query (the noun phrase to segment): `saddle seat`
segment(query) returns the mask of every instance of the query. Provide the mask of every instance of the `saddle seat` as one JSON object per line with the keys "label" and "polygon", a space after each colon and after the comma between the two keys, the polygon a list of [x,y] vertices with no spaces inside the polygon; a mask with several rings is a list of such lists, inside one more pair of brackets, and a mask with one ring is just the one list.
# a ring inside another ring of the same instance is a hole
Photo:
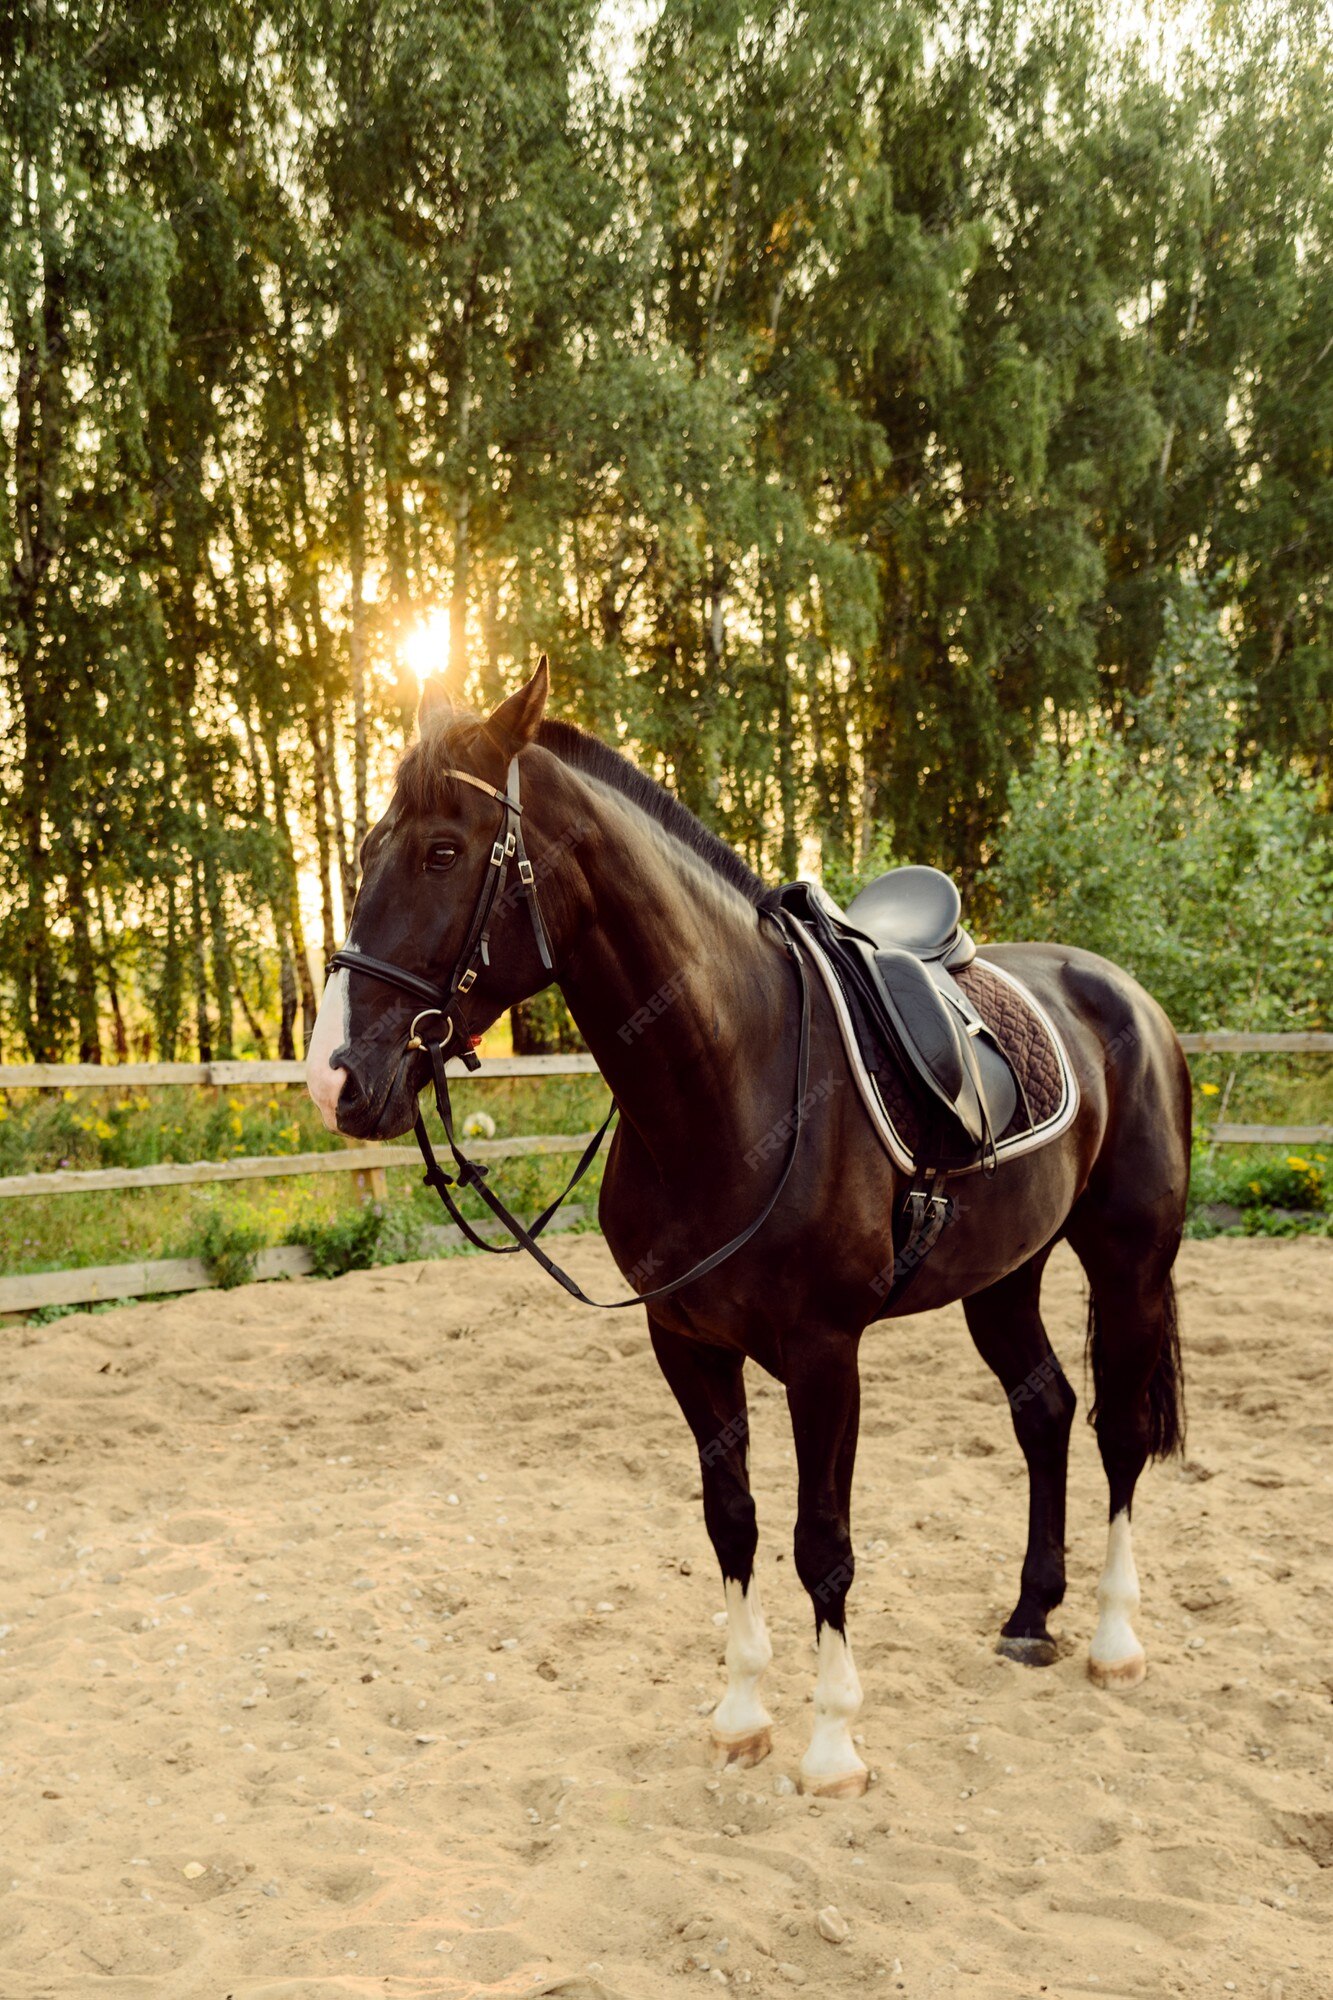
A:
{"label": "saddle seat", "polygon": [[928,963],[940,962],[949,970],[958,969],[975,959],[976,945],[961,925],[961,898],[955,883],[941,871],[924,865],[904,865],[884,873],[861,890],[843,913],[845,921],[885,948],[901,947]]}
{"label": "saddle seat", "polygon": [[961,924],[961,900],[956,885],[940,871],[925,866],[908,866],[887,872],[861,890],[844,913],[817,884],[796,881],[774,892],[779,906],[810,932],[832,965],[847,1002],[868,1067],[878,1071],[890,1066],[903,1075],[922,1107],[929,1139],[921,1164],[947,1172],[987,1163],[1014,1114],[1019,1085],[997,1040],[951,973],[974,960],[977,947]]}

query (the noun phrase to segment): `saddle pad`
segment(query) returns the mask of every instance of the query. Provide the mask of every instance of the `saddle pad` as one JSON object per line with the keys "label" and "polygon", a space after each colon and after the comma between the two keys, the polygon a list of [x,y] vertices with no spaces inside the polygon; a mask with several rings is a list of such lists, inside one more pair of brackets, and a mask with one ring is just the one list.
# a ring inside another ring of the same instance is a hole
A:
{"label": "saddle pad", "polygon": [[[999,1160],[1029,1152],[1068,1129],[1079,1107],[1078,1083],[1061,1038],[1040,1003],[1014,975],[992,963],[977,958],[953,975],[996,1039],[1015,1072],[1020,1088],[1015,1112],[995,1148]],[[914,1173],[921,1132],[921,1112],[905,1076],[893,1067],[873,1072],[866,1064],[844,994],[826,954],[803,927],[799,939],[814,961],[832,998],[852,1075],[881,1142],[902,1172]],[[978,1171],[976,1165],[957,1172]]]}

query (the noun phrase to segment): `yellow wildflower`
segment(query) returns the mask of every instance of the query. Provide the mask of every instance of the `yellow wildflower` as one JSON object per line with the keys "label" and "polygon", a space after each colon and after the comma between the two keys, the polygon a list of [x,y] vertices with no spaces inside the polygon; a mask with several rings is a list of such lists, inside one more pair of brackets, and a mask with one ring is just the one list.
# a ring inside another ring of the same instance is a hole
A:
{"label": "yellow wildflower", "polygon": [[1213,1083],[1206,1082],[1200,1085],[1201,1094],[1205,1096],[1216,1096],[1219,1092],[1219,1087]]}

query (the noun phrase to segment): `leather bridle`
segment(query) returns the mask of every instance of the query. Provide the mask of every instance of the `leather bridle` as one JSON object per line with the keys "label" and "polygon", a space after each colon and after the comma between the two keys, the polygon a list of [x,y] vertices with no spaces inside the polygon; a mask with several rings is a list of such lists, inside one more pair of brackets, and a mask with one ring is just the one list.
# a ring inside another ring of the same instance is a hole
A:
{"label": "leather bridle", "polygon": [[[520,897],[527,902],[542,969],[554,972],[549,939],[539,906],[534,871],[523,846],[518,756],[510,759],[504,791],[469,773],[452,767],[443,772],[497,800],[502,817],[469,927],[448,983],[442,987],[391,962],[345,948],[331,955],[327,971],[361,972],[426,1003],[412,1020],[404,1057],[423,1050],[430,1062],[436,1107],[457,1169],[452,1175],[439,1166],[419,1105],[413,1129],[425,1165],[424,1184],[433,1188],[466,1240],[491,1255],[526,1251],[579,1302],[602,1309],[621,1309],[665,1297],[707,1275],[748,1243],[769,1219],[789,1179],[801,1139],[808,1087],[810,999],[804,959],[792,936],[789,919],[779,908],[761,906],[759,916],[775,924],[797,972],[801,1001],[795,1105],[787,1120],[788,1144],[781,1174],[760,1214],[742,1232],[673,1281],[616,1302],[593,1301],[536,1241],[592,1164],[617,1114],[616,1104],[588,1144],[564,1190],[527,1228],[487,1185],[487,1167],[463,1154],[456,1137],[446,1065],[453,1054],[472,1072],[481,1066],[460,1002],[474,984],[480,967],[488,966],[491,925],[504,896],[510,863],[516,864]],[[449,1189],[473,1188],[515,1241],[496,1246],[479,1235],[459,1209]],[[444,1031],[425,1035],[420,1025],[436,1015]]]}
{"label": "leather bridle", "polygon": [[440,1047],[456,1042],[455,1051],[471,1070],[480,1066],[459,1003],[474,984],[480,967],[490,964],[489,949],[491,922],[504,894],[510,863],[516,864],[520,896],[526,901],[543,970],[554,970],[549,941],[537,898],[534,872],[523,845],[519,765],[517,755],[510,760],[504,792],[470,773],[451,768],[444,773],[490,796],[502,806],[502,817],[468,931],[447,986],[442,989],[427,979],[389,962],[344,949],[333,954],[327,968],[363,971],[427,1004],[412,1021],[408,1049],[425,1049],[430,1045],[418,1035],[418,1024],[432,1014],[440,1015],[445,1032],[437,1038]]}

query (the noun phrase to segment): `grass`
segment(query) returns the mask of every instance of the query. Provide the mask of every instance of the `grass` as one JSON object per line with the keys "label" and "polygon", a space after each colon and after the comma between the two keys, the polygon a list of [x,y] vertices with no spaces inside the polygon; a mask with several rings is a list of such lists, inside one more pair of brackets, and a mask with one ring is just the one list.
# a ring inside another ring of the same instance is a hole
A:
{"label": "grass", "polygon": [[[343,1141],[327,1132],[301,1086],[221,1091],[175,1086],[145,1091],[10,1092],[0,1105],[0,1171],[13,1174],[60,1167],[89,1168],[342,1149]],[[351,1174],[177,1188],[117,1190],[0,1200],[0,1275],[206,1254],[218,1230],[256,1232],[258,1248],[290,1241],[358,1214],[365,1197]],[[607,1093],[597,1076],[461,1081],[452,1093],[460,1125],[473,1110],[485,1110],[495,1121],[497,1136],[592,1130],[606,1114]],[[492,1170],[511,1206],[521,1214],[532,1213],[557,1193],[574,1166],[575,1155],[498,1161]],[[406,1236],[413,1224],[447,1219],[415,1168],[389,1168],[388,1210]],[[484,1205],[471,1195],[461,1204],[469,1215],[485,1216]],[[581,1187],[599,1185],[596,1166]]]}
{"label": "grass", "polygon": [[[446,1219],[415,1168],[390,1168],[385,1209],[373,1232],[364,1224],[365,1196],[352,1174],[180,1188],[132,1190],[0,1200],[0,1275],[193,1255],[243,1258],[259,1248],[297,1240],[312,1243],[328,1269],[347,1268],[347,1257],[407,1255],[421,1226]],[[279,1088],[27,1091],[0,1094],[0,1173],[337,1150],[343,1142],[327,1132],[301,1086]],[[1216,1118],[1233,1064],[1236,1072],[1226,1111],[1227,1121],[1314,1124],[1328,1121],[1330,1096],[1327,1058],[1213,1057],[1194,1058],[1196,1133],[1191,1235],[1216,1235],[1220,1226],[1200,1211],[1223,1203],[1242,1212],[1231,1233],[1330,1232],[1333,1148],[1208,1147],[1205,1132]],[[606,1088],[591,1077],[467,1079],[454,1087],[459,1120],[482,1109],[495,1120],[497,1135],[590,1131],[606,1113]],[[528,1217],[557,1193],[575,1164],[570,1155],[497,1161],[492,1178],[516,1213]],[[578,1192],[595,1209],[600,1161]],[[474,1195],[461,1203],[469,1217],[487,1214]]]}

